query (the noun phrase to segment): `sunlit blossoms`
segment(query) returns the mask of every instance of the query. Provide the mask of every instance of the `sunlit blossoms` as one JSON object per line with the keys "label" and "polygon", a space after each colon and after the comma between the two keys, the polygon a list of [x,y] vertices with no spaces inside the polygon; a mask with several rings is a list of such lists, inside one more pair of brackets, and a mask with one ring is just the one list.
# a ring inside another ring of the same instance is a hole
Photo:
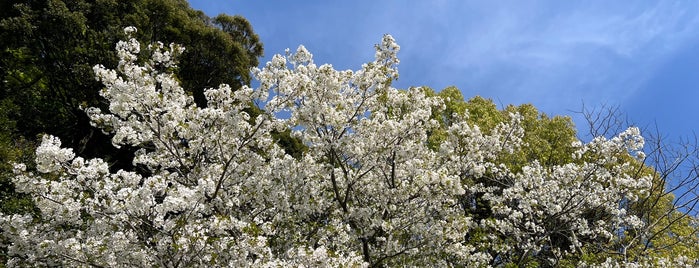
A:
{"label": "sunlit blossoms", "polygon": [[[535,160],[521,167],[510,164],[506,158],[524,146],[521,116],[514,113],[490,131],[483,131],[458,115],[445,131],[447,136],[436,148],[428,146],[427,139],[441,125],[432,115],[445,108],[442,98],[428,96],[422,88],[399,90],[390,86],[398,76],[398,44],[387,34],[376,47],[376,58],[356,71],[336,71],[329,65],[315,65],[311,54],[302,46],[295,52],[276,56],[261,69],[252,70],[261,86],[234,90],[226,84],[206,90],[207,107],[198,107],[170,71],[184,48],[157,43],[149,47],[151,60],[139,64],[140,43],[133,38],[116,44],[120,61],[116,71],[95,65],[96,78],[104,84],[101,94],[109,103],[109,113],[96,108],[85,109],[93,124],[112,136],[113,145],[138,147],[133,160],[137,171],[111,171],[104,160],[79,158],[55,137],[46,135],[36,153],[36,171],[28,171],[24,165],[16,164],[14,182],[18,190],[33,196],[42,216],[1,215],[0,226],[8,251],[8,267],[25,265],[181,267],[202,266],[322,267],[411,266],[496,266],[536,257],[540,265],[553,265],[592,246],[624,254],[624,231],[643,230],[644,222],[628,210],[628,204],[648,195],[652,183],[647,176],[637,176],[629,160],[642,158],[643,139],[634,127],[610,139],[598,138],[589,143],[578,142],[570,164],[547,166]],[[287,131],[306,148],[294,158],[274,135]],[[618,265],[617,258],[588,265]],[[637,260],[639,265],[658,263],[650,260]],[[263,111],[253,113],[250,105],[258,105]],[[131,26],[124,31],[131,35],[137,30]]]}

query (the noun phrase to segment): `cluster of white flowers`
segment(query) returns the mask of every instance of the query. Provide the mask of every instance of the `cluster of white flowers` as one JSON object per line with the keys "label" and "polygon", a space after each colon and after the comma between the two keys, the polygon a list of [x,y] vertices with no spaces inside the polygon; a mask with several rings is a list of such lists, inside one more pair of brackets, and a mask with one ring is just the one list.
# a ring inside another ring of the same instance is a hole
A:
{"label": "cluster of white flowers", "polygon": [[[376,48],[376,59],[356,71],[336,71],[329,65],[314,65],[311,54],[303,47],[285,56],[277,55],[262,69],[253,70],[261,87],[233,89],[226,85],[206,90],[207,108],[197,107],[170,72],[161,72],[159,66],[175,67],[174,58],[183,48],[158,43],[150,48],[153,57],[146,65],[137,65],[140,44],[133,38],[116,45],[120,61],[117,71],[95,66],[95,74],[106,85],[100,94],[110,102],[108,114],[94,107],[86,110],[94,125],[113,135],[114,146],[139,146],[132,164],[148,169],[144,174],[120,170],[112,173],[102,159],[85,160],[64,148],[56,137],[45,136],[36,156],[38,174],[30,173],[21,163],[15,166],[17,190],[32,195],[41,212],[40,219],[25,215],[0,215],[0,226],[8,251],[8,265],[125,266],[294,266],[307,267],[389,265],[483,266],[505,261],[509,251],[533,255],[545,250],[555,253],[551,258],[562,258],[579,250],[587,241],[612,241],[618,231],[644,225],[635,215],[628,215],[619,203],[647,194],[648,178],[631,178],[628,165],[615,165],[618,155],[642,150],[643,140],[636,128],[609,140],[599,139],[587,144],[577,143],[576,162],[547,168],[535,162],[514,170],[500,161],[501,156],[515,152],[523,145],[522,117],[515,114],[488,134],[457,116],[438,150],[429,149],[426,137],[441,125],[432,118],[433,111],[443,109],[442,99],[426,96],[422,89],[398,90],[389,85],[397,78],[398,46],[388,34]],[[287,129],[309,149],[299,158],[293,158],[274,142],[273,132]],[[470,212],[475,196],[490,204],[492,217],[476,221]],[[265,111],[255,116],[245,111],[252,102],[265,103]],[[467,239],[483,231],[488,233],[480,240]],[[274,116],[283,111],[291,115],[285,119]],[[130,26],[125,33],[136,32]]]}

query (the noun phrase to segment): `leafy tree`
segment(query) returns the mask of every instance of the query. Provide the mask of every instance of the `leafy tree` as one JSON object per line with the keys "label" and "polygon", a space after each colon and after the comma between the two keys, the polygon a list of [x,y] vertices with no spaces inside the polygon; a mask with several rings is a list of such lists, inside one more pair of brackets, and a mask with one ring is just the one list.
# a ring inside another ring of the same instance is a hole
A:
{"label": "leafy tree", "polygon": [[[623,157],[607,165],[632,165],[636,168],[628,170],[628,175],[638,178],[645,176],[651,177],[652,186],[648,196],[635,202],[623,202],[623,207],[643,219],[647,224],[644,231],[622,232],[618,235],[627,237],[611,247],[601,247],[590,244],[584,247],[578,255],[573,255],[559,261],[558,265],[573,265],[583,260],[602,262],[609,258],[625,261],[649,255],[668,258],[678,255],[694,257],[697,253],[694,246],[699,238],[695,211],[697,196],[691,192],[699,182],[693,163],[697,156],[696,147],[689,143],[680,144],[679,150],[669,152],[674,146],[662,143],[662,139],[655,137],[655,143],[648,151],[650,155],[641,162],[632,157]],[[427,88],[428,95],[441,97],[444,103],[444,108],[441,112],[433,113],[433,118],[440,121],[442,127],[432,132],[430,138],[431,147],[435,148],[444,138],[444,128],[452,122],[454,116],[467,116],[467,120],[486,132],[492,130],[496,124],[506,121],[506,113],[516,113],[523,116],[522,125],[524,133],[522,146],[513,153],[503,155],[498,161],[512,169],[518,169],[534,161],[548,168],[579,160],[574,159],[576,131],[569,117],[550,117],[539,112],[531,105],[509,106],[500,111],[492,101],[477,96],[464,102],[458,89],[450,87],[436,93]],[[603,109],[595,111],[586,110],[584,116],[588,119],[591,136],[607,135],[623,130],[621,117],[618,113],[618,109]],[[494,219],[491,208],[491,204],[484,199],[482,194],[476,193],[462,197],[466,203],[472,204],[470,212],[477,219]],[[544,250],[516,262],[521,266],[525,264],[545,265],[552,256]],[[485,234],[492,233],[492,230],[481,230],[469,238],[477,244]],[[475,179],[469,178],[466,183],[481,183],[492,186],[492,181],[488,178]],[[609,216],[597,213],[588,213],[588,221]],[[594,161],[599,155],[591,155],[585,161]],[[673,193],[681,193],[681,200],[675,199]],[[559,243],[567,239],[556,238]],[[682,170],[689,171],[681,175]],[[626,253],[620,254],[622,248]]]}
{"label": "leafy tree", "polygon": [[[258,59],[263,53],[262,44],[250,25],[243,17],[222,14],[212,19],[192,9],[185,0],[141,0],[137,1],[95,0],[78,0],[74,1],[52,0],[32,1],[12,0],[0,2],[0,90],[0,123],[0,155],[4,161],[0,166],[2,186],[3,211],[8,212],[21,208],[31,209],[31,205],[15,193],[9,179],[12,171],[5,161],[24,161],[32,155],[23,152],[33,152],[37,138],[43,133],[51,133],[59,137],[79,155],[90,158],[99,156],[109,163],[112,170],[136,168],[131,165],[134,149],[129,147],[116,148],[111,145],[110,137],[93,128],[83,109],[90,106],[107,107],[98,94],[102,86],[94,77],[92,66],[100,62],[112,68],[117,68],[118,58],[113,48],[115,43],[124,37],[121,28],[131,25],[139,27],[138,39],[149,43],[158,40],[186,45],[189,49],[181,55],[176,75],[182,84],[193,90],[186,92],[204,104],[203,89],[229,83],[235,90],[250,82],[250,68],[258,65]],[[280,138],[293,142],[288,136],[280,135]]]}
{"label": "leafy tree", "polygon": [[199,11],[195,11],[183,0],[145,0],[137,1],[91,0],[64,1],[60,0],[27,1],[3,1],[0,11],[0,46],[1,50],[0,75],[3,82],[0,86],[0,99],[9,103],[10,112],[3,114],[7,120],[15,122],[22,121],[11,132],[33,141],[40,133],[52,133],[60,137],[81,155],[92,157],[100,155],[118,168],[124,168],[130,165],[129,150],[114,151],[110,145],[108,137],[95,132],[81,108],[102,105],[98,93],[101,86],[94,78],[92,66],[102,62],[112,68],[116,67],[117,58],[112,46],[123,37],[120,30],[132,24],[140,29],[138,38],[149,43],[157,40],[182,44],[188,47],[181,57],[177,76],[186,87],[197,89],[190,92],[199,103],[204,103],[203,88],[212,87],[225,83],[236,89],[250,82],[249,68],[257,66],[263,51],[261,42],[247,21],[239,16],[220,15],[212,20]]}
{"label": "leafy tree", "polygon": [[[58,136],[81,156],[90,158],[99,156],[109,163],[111,170],[139,168],[131,165],[135,148],[125,146],[118,149],[112,146],[110,137],[92,127],[82,108],[91,106],[108,107],[97,93],[103,86],[94,79],[93,65],[102,63],[113,68],[117,67],[118,58],[113,48],[115,43],[124,37],[121,28],[134,24],[141,29],[138,38],[148,43],[158,40],[183,44],[189,48],[180,56],[180,67],[177,71],[178,80],[193,90],[186,93],[204,103],[203,88],[226,83],[236,89],[250,82],[250,68],[258,65],[258,57],[262,55],[262,45],[248,22],[243,17],[223,15],[211,19],[199,11],[192,10],[185,0],[131,0],[127,1],[105,0],[49,0],[33,1],[11,0],[0,2],[0,160],[0,189],[1,211],[5,213],[39,213],[31,199],[25,194],[17,193],[11,180],[13,176],[10,162],[24,162],[31,165],[37,138],[43,133],[51,133]],[[282,133],[277,138],[293,144],[294,140]]]}
{"label": "leafy tree", "polygon": [[[303,46],[289,56],[276,55],[263,69],[254,71],[260,88],[220,86],[203,91],[207,105],[200,105],[178,83],[173,57],[182,53],[181,47],[155,44],[148,50],[151,58],[139,65],[140,43],[134,39],[117,43],[121,63],[115,69],[99,65],[93,69],[105,88],[99,92],[110,103],[108,112],[96,107],[85,110],[93,124],[112,134],[115,145],[139,147],[134,162],[144,169],[111,171],[102,158],[87,159],[62,146],[59,138],[45,134],[36,152],[36,170],[16,163],[12,179],[19,191],[32,197],[40,212],[39,217],[20,212],[0,215],[3,245],[7,247],[8,265],[123,266],[462,266],[611,266],[615,265],[664,266],[693,266],[697,261],[689,248],[656,255],[649,251],[625,251],[645,243],[650,235],[666,236],[669,229],[657,230],[652,219],[664,216],[644,216],[644,202],[663,192],[655,182],[654,170],[643,165],[645,140],[634,126],[611,137],[598,137],[587,143],[575,139],[569,119],[543,116],[531,106],[508,107],[501,112],[482,97],[466,103],[459,99],[443,98],[426,89],[398,90],[389,86],[396,75],[398,45],[387,34],[376,48],[376,59],[356,71],[336,71],[329,65],[317,66]],[[286,130],[306,148],[294,157],[276,143],[275,135]],[[265,103],[260,109],[251,109],[248,103]],[[283,110],[291,115],[285,119],[274,116]],[[134,35],[136,29],[129,27],[126,34]],[[671,233],[683,234],[680,226]],[[457,95],[450,89],[444,96]]]}

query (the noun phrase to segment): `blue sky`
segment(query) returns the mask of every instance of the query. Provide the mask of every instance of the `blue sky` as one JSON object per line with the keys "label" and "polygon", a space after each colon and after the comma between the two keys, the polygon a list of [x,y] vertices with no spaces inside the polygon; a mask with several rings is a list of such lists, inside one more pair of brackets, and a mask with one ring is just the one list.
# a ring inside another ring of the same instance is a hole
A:
{"label": "blue sky", "polygon": [[370,0],[348,1],[292,1],[190,0],[190,5],[212,16],[222,13],[242,15],[249,20],[265,45],[265,55],[261,64],[288,48],[294,49],[302,43],[312,52],[316,63],[331,63],[337,69],[358,69],[362,63],[372,60],[374,54],[373,47],[385,33],[392,34],[401,47],[399,68],[400,78],[393,87],[428,86],[437,90],[453,85],[459,88],[467,99],[477,95],[492,99],[499,105],[530,103],[549,115],[571,115],[581,128],[583,121],[571,111],[579,111],[583,106],[618,105],[632,122],[642,127],[658,126],[664,135],[674,138],[692,136],[699,126],[699,1],[472,1],[454,0],[418,1],[382,1]]}

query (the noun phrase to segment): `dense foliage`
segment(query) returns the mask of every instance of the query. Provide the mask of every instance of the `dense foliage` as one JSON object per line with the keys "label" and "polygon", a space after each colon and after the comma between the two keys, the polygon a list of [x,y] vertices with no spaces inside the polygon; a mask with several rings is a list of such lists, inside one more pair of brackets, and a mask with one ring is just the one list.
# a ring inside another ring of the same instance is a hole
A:
{"label": "dense foliage", "polygon": [[[25,265],[190,267],[195,266],[311,266],[315,267],[412,266],[689,266],[696,265],[697,220],[677,209],[655,170],[645,165],[644,139],[634,126],[610,138],[598,137],[587,143],[577,140],[570,118],[544,116],[531,105],[511,106],[499,111],[490,101],[477,97],[466,102],[454,87],[437,93],[427,88],[394,89],[390,83],[397,78],[398,46],[388,34],[376,48],[376,58],[356,71],[336,71],[329,65],[316,65],[306,48],[275,57],[263,68],[252,71],[261,84],[257,89],[244,86],[237,90],[226,84],[204,90],[205,104],[197,102],[180,84],[175,59],[187,52],[180,46],[154,43],[145,48],[134,38],[117,43],[117,67],[94,66],[95,74],[105,87],[98,93],[109,102],[108,112],[98,107],[85,109],[93,125],[112,135],[113,145],[139,148],[132,163],[140,169],[111,171],[104,159],[78,157],[72,149],[61,147],[61,139],[46,134],[36,152],[36,169],[15,163],[13,181],[19,191],[32,197],[41,213],[5,213],[0,218],[3,242],[7,248],[8,266]],[[285,131],[303,144],[303,150],[291,152],[279,145],[277,134]],[[136,29],[128,26],[127,36],[135,36]],[[253,111],[249,103],[258,103],[262,109]],[[151,56],[141,62],[141,50]]]}
{"label": "dense foliage", "polygon": [[122,29],[130,24],[140,28],[138,38],[150,43],[159,40],[167,43],[175,42],[190,48],[180,57],[181,63],[177,73],[180,81],[200,103],[204,103],[203,89],[225,83],[236,89],[250,82],[249,68],[258,66],[258,57],[262,55],[262,44],[244,17],[221,15],[213,19],[193,9],[183,0],[148,0],[134,1],[94,0],[65,1],[59,0],[27,1],[13,0],[0,3],[0,79],[0,97],[2,108],[1,120],[21,123],[10,129],[3,129],[3,135],[21,136],[33,141],[40,133],[51,133],[58,136],[81,154],[89,156],[109,156],[110,162],[123,161],[128,163],[117,163],[121,167],[129,166],[128,158],[111,151],[107,138],[94,131],[81,107],[104,105],[97,93],[102,86],[94,78],[92,67],[100,62],[114,68],[118,58],[113,49],[116,42],[124,37]]}
{"label": "dense foliage", "polygon": [[236,89],[249,83],[251,79],[249,68],[258,66],[258,57],[262,55],[262,45],[248,22],[243,17],[223,15],[212,18],[190,8],[186,0],[44,0],[38,1],[8,0],[0,2],[0,160],[0,181],[2,205],[1,210],[6,212],[25,209],[30,202],[14,192],[10,182],[11,168],[5,161],[29,162],[28,157],[43,133],[54,134],[83,157],[99,157],[108,162],[112,170],[131,169],[132,148],[124,147],[118,150],[112,146],[108,136],[91,127],[83,108],[93,106],[105,108],[109,106],[97,93],[103,86],[95,80],[92,66],[100,62],[114,69],[118,60],[114,47],[118,40],[124,39],[122,28],[131,25],[139,27],[138,39],[148,42],[159,40],[167,43],[174,42],[187,46],[188,50],[180,56],[180,68],[176,70],[178,78],[200,104],[205,104],[203,89],[225,83]]}

